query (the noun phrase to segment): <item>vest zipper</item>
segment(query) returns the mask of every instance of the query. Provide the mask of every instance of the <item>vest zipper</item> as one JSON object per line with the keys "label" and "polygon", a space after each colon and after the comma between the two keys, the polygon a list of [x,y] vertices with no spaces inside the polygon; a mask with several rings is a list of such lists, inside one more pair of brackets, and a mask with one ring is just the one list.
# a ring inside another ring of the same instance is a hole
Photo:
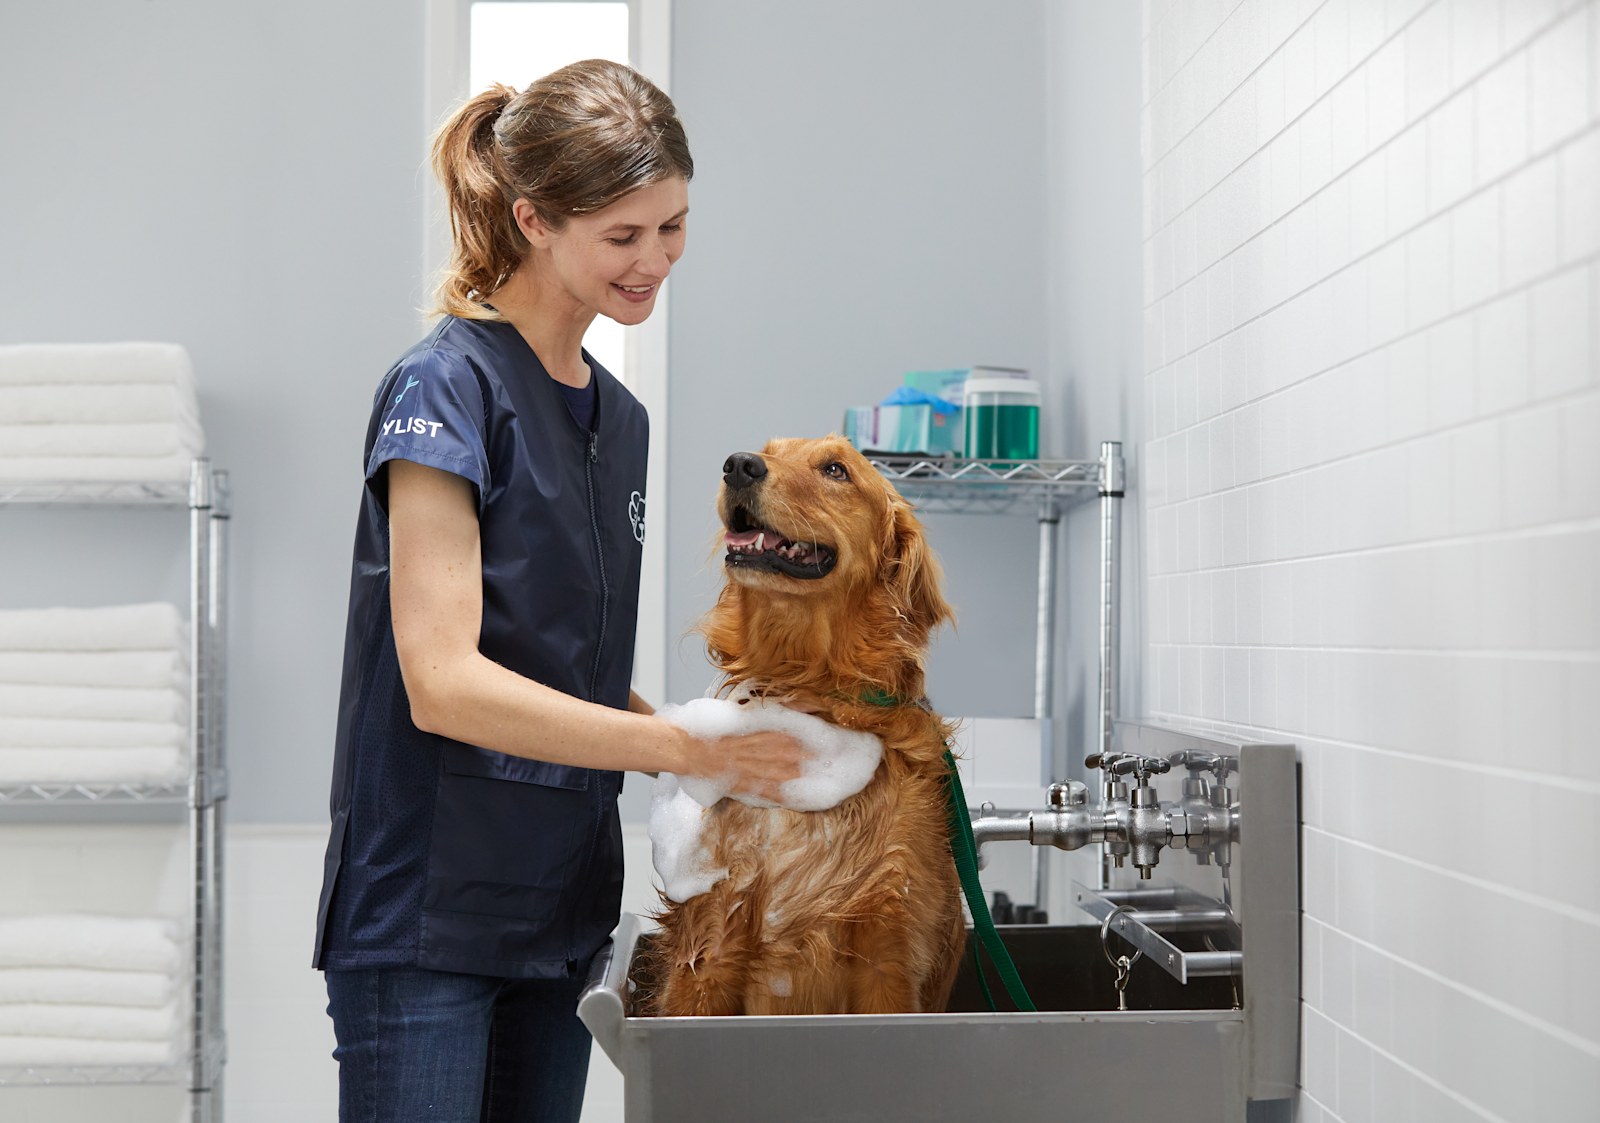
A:
{"label": "vest zipper", "polygon": [[[596,502],[594,467],[597,460],[597,434],[590,431],[585,466],[587,490],[600,584],[600,622],[589,686],[589,701],[596,702],[601,655],[607,626],[609,596],[605,570],[604,551]],[[602,821],[600,778],[592,772],[589,793],[592,804],[592,831],[589,845],[583,857],[583,868],[577,883],[581,894],[589,884]],[[581,911],[575,906],[568,922],[566,949],[568,976],[576,976],[575,938]]]}
{"label": "vest zipper", "polygon": [[597,460],[597,433],[590,432],[585,466],[591,522],[595,545],[601,593],[599,630],[591,673],[589,692],[589,701],[596,701],[601,656],[608,620],[608,585],[605,568],[604,553],[596,504],[596,496],[594,480],[594,465]]}

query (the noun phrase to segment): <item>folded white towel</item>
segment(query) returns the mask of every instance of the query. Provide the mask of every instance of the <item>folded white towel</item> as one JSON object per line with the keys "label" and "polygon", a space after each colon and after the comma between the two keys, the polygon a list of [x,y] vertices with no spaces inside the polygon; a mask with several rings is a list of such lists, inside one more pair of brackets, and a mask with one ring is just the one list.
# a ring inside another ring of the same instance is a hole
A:
{"label": "folded white towel", "polygon": [[176,973],[180,962],[177,921],[160,917],[126,917],[95,914],[46,914],[42,915],[0,918],[0,967],[87,967],[103,969]]}
{"label": "folded white towel", "polygon": [[30,458],[16,457],[0,459],[0,480],[13,483],[130,482],[182,483],[190,479],[192,458],[189,454],[178,453],[161,457],[48,457]]}
{"label": "folded white towel", "polygon": [[[683,705],[665,705],[656,711],[657,715],[697,736],[710,739],[754,731],[778,731],[792,734],[807,750],[800,777],[779,788],[782,808],[809,812],[832,807],[866,787],[882,758],[882,742],[873,735],[836,726],[819,718],[767,702],[741,684],[726,699],[702,698]],[[652,843],[652,860],[668,898],[680,902],[704,892],[728,875],[727,868],[717,867],[701,836],[705,811],[730,794],[726,782],[700,777],[680,777],[664,772],[659,774],[653,788],[648,830]],[[750,805],[770,808],[775,805],[746,796],[732,796]]]}
{"label": "folded white towel", "polygon": [[0,476],[7,473],[9,463],[14,459],[41,459],[61,457],[107,458],[168,457],[181,453],[191,458],[199,454],[203,447],[196,433],[185,432],[174,421],[127,423],[0,425]]}
{"label": "folded white towel", "polygon": [[152,748],[181,748],[187,744],[187,729],[174,722],[77,720],[42,718],[0,718],[0,748],[45,749],[58,747],[91,749]]}
{"label": "folded white towel", "polygon": [[168,1041],[174,1037],[179,1025],[176,1004],[169,1002],[165,1007],[153,1008],[100,1005],[32,1003],[0,1004],[0,1036],[87,1038],[126,1041]]}
{"label": "folded white towel", "polygon": [[0,1066],[139,1066],[176,1064],[183,1055],[178,1042],[128,1041],[109,1041],[84,1038],[0,1037]]}
{"label": "folded white towel", "polygon": [[116,385],[0,385],[0,416],[10,425],[34,424],[171,422],[183,417],[179,393],[173,383],[160,383]]}
{"label": "folded white towel", "polygon": [[157,602],[99,607],[62,607],[0,611],[0,651],[105,651],[162,649],[187,650],[187,628],[175,604]]}
{"label": "folded white towel", "polygon": [[173,688],[80,687],[41,685],[16,685],[0,682],[0,718],[86,719],[95,721],[177,723],[188,720],[183,694]]}
{"label": "folded white towel", "polygon": [[188,774],[186,753],[174,748],[114,748],[106,749],[53,747],[32,749],[0,748],[0,783],[58,783],[161,784],[177,782]]}
{"label": "folded white towel", "polygon": [[0,683],[49,685],[73,687],[170,688],[186,691],[188,658],[184,650],[183,650],[26,652],[0,650]]}
{"label": "folded white towel", "polygon": [[194,379],[192,365],[186,349],[179,344],[154,342],[118,342],[114,343],[38,343],[0,346],[0,385],[28,385],[166,383],[192,388]]}
{"label": "folded white towel", "polygon": [[175,979],[164,972],[112,970],[66,967],[0,967],[0,1004],[31,1003],[57,1003],[128,1007],[164,1007],[174,1002],[178,989]]}

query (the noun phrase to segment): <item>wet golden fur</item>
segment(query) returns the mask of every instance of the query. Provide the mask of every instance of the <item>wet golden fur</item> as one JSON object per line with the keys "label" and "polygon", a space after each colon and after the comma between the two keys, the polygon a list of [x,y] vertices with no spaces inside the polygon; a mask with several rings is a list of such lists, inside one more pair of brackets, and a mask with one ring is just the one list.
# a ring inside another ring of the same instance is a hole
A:
{"label": "wet golden fur", "polygon": [[[639,1006],[658,1015],[861,1013],[940,1011],[947,1001],[965,938],[957,875],[948,845],[945,744],[951,728],[935,714],[912,703],[923,697],[923,659],[931,631],[953,616],[941,593],[939,567],[908,504],[845,440],[774,440],[761,453],[768,474],[754,487],[719,495],[720,514],[730,524],[732,505],[743,505],[759,524],[794,539],[833,546],[838,560],[832,572],[814,581],[729,566],[725,588],[701,627],[713,660],[732,684],[745,683],[842,726],[873,732],[884,744],[884,759],[866,789],[829,811],[808,813],[759,809],[726,799],[708,811],[705,838],[715,865],[728,868],[729,877],[685,903],[664,902],[660,932],[643,952]],[[900,704],[879,707],[861,699],[871,691],[893,696]],[[830,463],[843,466],[847,481],[828,474]]]}

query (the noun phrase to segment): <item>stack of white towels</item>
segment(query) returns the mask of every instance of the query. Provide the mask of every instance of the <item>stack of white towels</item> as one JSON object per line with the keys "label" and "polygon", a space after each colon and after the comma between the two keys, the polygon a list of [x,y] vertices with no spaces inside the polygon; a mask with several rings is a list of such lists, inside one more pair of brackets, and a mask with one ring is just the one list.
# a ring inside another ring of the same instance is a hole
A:
{"label": "stack of white towels", "polygon": [[184,962],[178,923],[164,918],[63,914],[0,918],[0,1066],[71,1065],[157,1065],[175,1063],[183,1056],[188,988],[178,982]]}
{"label": "stack of white towels", "polygon": [[188,716],[188,627],[175,605],[164,602],[93,608],[55,608],[0,611],[0,783],[103,783],[158,784],[176,781],[187,774]]}
{"label": "stack of white towels", "polygon": [[0,481],[151,481],[188,480],[191,460],[203,454],[204,443],[190,358],[183,346],[167,343],[135,342],[96,344],[35,344],[0,346]]}

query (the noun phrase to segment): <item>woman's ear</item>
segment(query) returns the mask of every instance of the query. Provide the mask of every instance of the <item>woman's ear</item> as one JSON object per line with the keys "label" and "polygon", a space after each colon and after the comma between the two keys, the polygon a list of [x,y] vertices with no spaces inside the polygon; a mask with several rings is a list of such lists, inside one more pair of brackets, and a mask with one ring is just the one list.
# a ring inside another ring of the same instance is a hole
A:
{"label": "woman's ear", "polygon": [[923,529],[907,503],[897,499],[892,504],[893,525],[885,561],[885,579],[898,611],[920,634],[917,638],[920,644],[938,625],[954,619],[954,612],[942,595],[942,572],[937,559],[927,545]]}
{"label": "woman's ear", "polygon": [[524,198],[517,198],[512,205],[512,214],[519,230],[530,246],[541,248],[547,245],[551,234],[549,226],[540,215],[532,202]]}

